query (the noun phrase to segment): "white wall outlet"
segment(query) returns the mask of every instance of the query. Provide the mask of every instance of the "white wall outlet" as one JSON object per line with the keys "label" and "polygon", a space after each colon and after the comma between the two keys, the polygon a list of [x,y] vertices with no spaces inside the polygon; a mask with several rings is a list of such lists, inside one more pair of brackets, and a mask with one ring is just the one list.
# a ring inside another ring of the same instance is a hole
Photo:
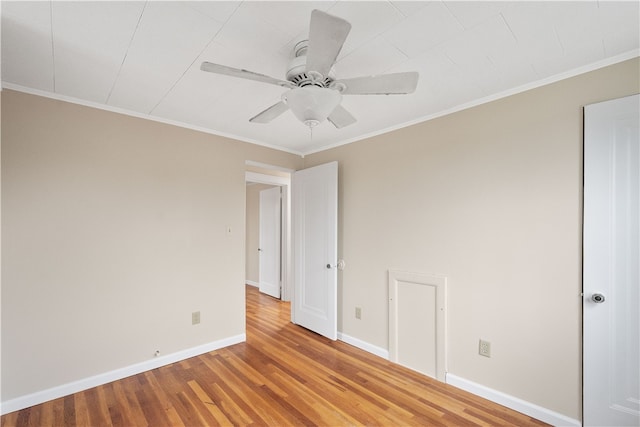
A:
{"label": "white wall outlet", "polygon": [[196,312],[192,312],[192,325],[195,325],[200,323],[200,311],[194,311]]}
{"label": "white wall outlet", "polygon": [[355,307],[355,315],[356,319],[361,319],[361,311],[362,311],[361,307]]}
{"label": "white wall outlet", "polygon": [[490,342],[480,339],[479,344],[479,355],[487,357],[491,357],[491,346]]}

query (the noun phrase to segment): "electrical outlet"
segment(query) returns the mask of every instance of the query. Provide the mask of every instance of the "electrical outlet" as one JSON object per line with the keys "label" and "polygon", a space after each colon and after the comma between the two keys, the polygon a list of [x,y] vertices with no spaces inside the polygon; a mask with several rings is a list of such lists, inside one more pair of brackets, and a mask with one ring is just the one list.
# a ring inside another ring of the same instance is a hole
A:
{"label": "electrical outlet", "polygon": [[485,341],[481,339],[479,342],[479,355],[487,357],[491,357],[491,346],[490,342],[486,341]]}
{"label": "electrical outlet", "polygon": [[356,307],[355,310],[355,315],[356,319],[361,319],[361,307]]}
{"label": "electrical outlet", "polygon": [[195,311],[197,312],[192,312],[192,325],[195,325],[200,323],[200,311]]}

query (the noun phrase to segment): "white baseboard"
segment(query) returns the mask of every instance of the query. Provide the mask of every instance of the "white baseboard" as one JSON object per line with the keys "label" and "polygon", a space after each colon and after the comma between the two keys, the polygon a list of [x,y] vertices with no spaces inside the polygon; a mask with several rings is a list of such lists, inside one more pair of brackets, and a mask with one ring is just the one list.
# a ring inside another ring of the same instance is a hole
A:
{"label": "white baseboard", "polygon": [[388,350],[371,344],[340,332],[338,332],[338,339],[346,343],[378,356],[388,360],[389,358],[389,354]]}
{"label": "white baseboard", "polygon": [[245,280],[245,283],[251,286],[258,287],[259,287],[259,283],[254,281],[249,280]]}
{"label": "white baseboard", "polygon": [[446,373],[446,383],[481,397],[532,417],[555,426],[563,426],[580,427],[582,422],[515,397],[473,382],[449,373]]}
{"label": "white baseboard", "polygon": [[150,370],[225,347],[246,341],[246,334],[241,334],[191,348],[167,355],[158,357],[142,362],[62,385],[5,401],[0,403],[0,415],[2,415],[85,390]]}

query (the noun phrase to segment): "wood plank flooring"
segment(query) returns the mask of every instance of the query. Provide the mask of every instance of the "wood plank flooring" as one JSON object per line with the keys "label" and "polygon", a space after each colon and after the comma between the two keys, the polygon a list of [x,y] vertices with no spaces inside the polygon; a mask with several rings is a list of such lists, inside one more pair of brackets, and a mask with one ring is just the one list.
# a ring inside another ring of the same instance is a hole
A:
{"label": "wood plank flooring", "polygon": [[1,427],[20,426],[213,426],[217,425],[312,426],[374,425],[391,426],[540,426],[545,424],[524,415],[416,373],[339,341],[334,342],[289,323],[290,305],[258,293],[256,288],[247,285],[247,342],[215,351],[6,415],[1,418]]}

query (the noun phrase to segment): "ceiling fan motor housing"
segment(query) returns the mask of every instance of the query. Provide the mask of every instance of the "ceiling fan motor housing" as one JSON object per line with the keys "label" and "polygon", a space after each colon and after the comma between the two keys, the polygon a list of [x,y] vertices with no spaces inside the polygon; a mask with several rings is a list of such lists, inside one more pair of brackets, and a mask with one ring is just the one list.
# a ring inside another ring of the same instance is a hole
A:
{"label": "ceiling fan motor housing", "polygon": [[306,57],[308,46],[308,40],[304,40],[297,43],[294,48],[294,56],[288,64],[286,75],[286,79],[299,87],[314,86],[325,88],[329,88],[331,84],[335,79],[335,71],[333,65],[327,76],[324,76],[318,72],[312,71],[307,71],[306,66]]}

